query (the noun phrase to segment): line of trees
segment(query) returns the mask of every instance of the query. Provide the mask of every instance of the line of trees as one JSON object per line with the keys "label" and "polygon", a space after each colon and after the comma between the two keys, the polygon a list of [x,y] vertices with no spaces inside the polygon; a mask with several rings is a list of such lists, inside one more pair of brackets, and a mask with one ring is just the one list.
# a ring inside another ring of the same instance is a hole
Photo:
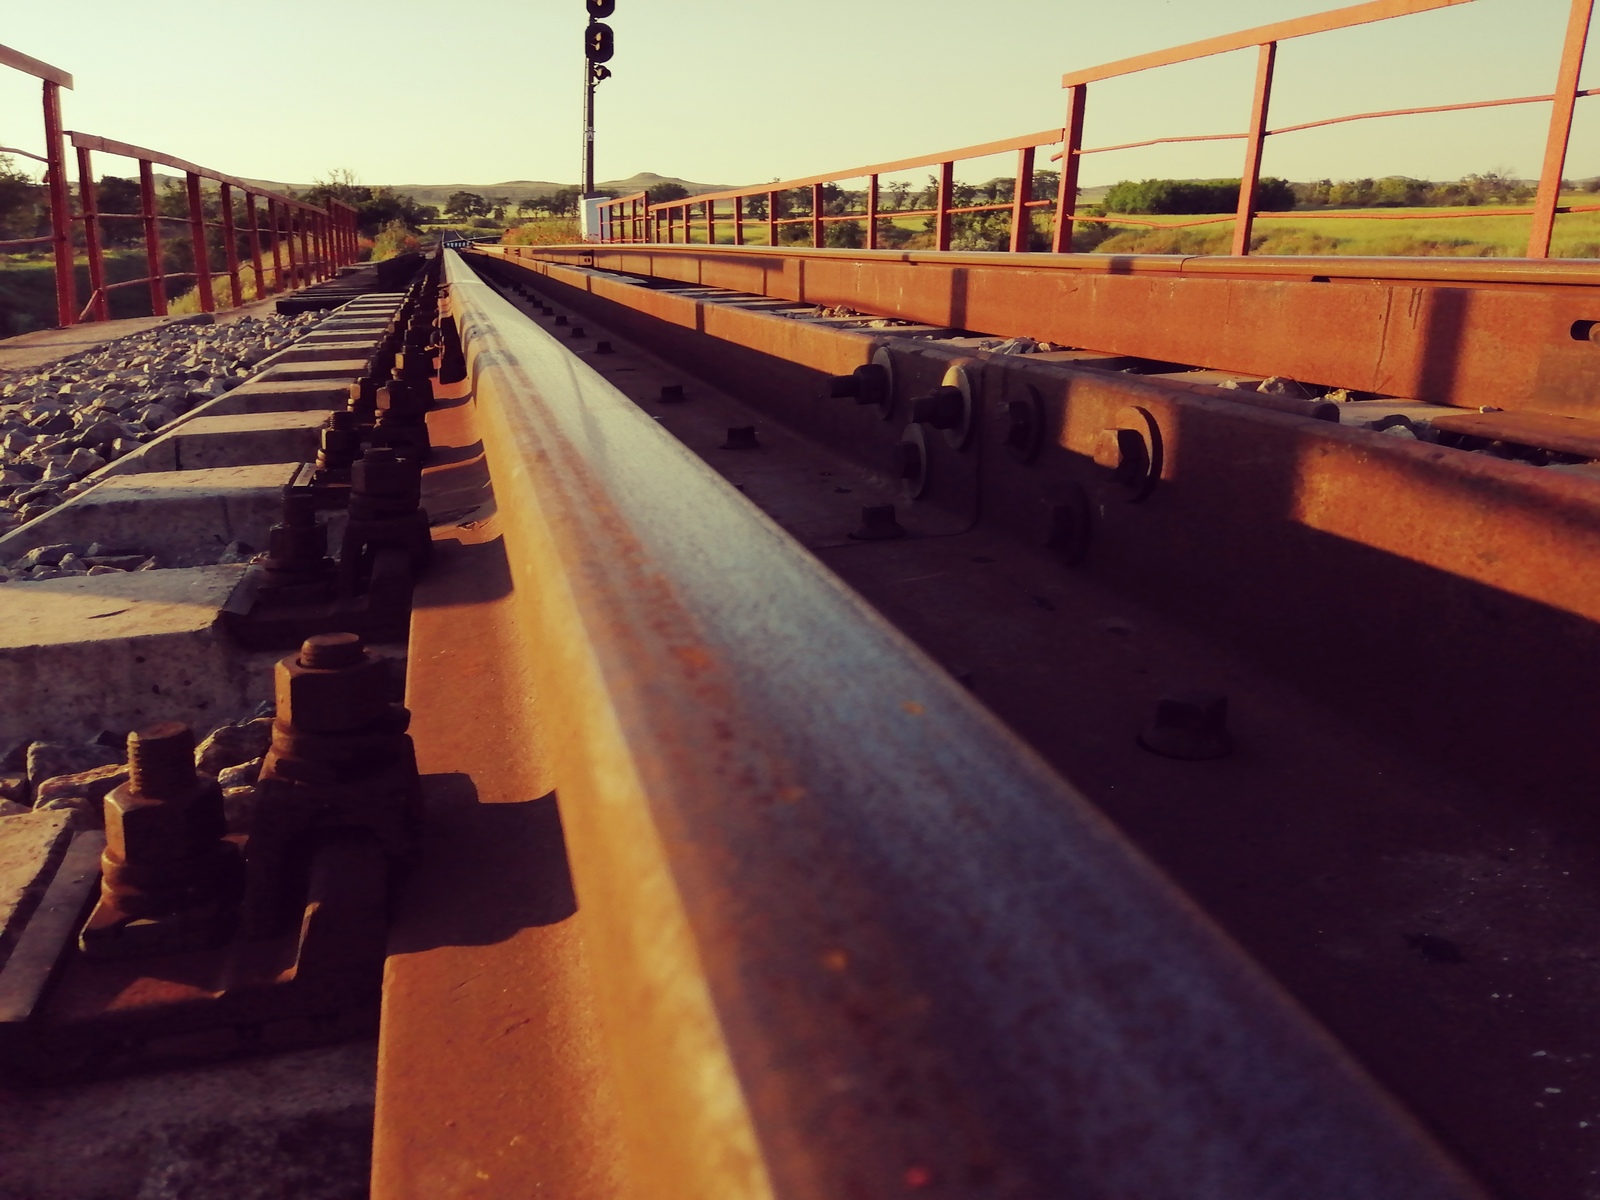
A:
{"label": "line of trees", "polygon": [[[358,232],[368,239],[397,221],[412,229],[438,218],[438,211],[390,188],[359,185],[350,171],[339,170],[316,182],[302,195],[286,193],[322,208],[332,198],[354,207]],[[48,235],[51,227],[46,188],[18,169],[10,156],[0,155],[0,239],[18,239]],[[95,185],[97,207],[101,213],[138,214],[142,208],[137,180],[103,175]],[[101,220],[102,242],[109,249],[143,247],[142,221],[112,216]],[[169,178],[156,196],[156,211],[165,216],[186,217],[189,210],[184,182]],[[207,221],[221,220],[221,200],[214,184],[203,186],[203,207]],[[167,223],[163,229],[163,245],[184,246],[186,262],[188,241],[181,227]],[[245,197],[236,191],[233,204],[235,223],[243,238],[248,223]],[[221,261],[222,232],[213,230],[214,261]],[[257,201],[259,220],[266,221],[266,203]],[[82,246],[82,226],[75,225],[75,240]],[[70,190],[77,208],[76,180]]]}
{"label": "line of trees", "polygon": [[[1297,207],[1450,207],[1496,205],[1516,206],[1531,203],[1537,188],[1512,177],[1509,171],[1490,171],[1480,174],[1469,174],[1454,182],[1436,182],[1401,176],[1335,181],[1324,179],[1292,186]],[[1583,185],[1590,191],[1600,190],[1600,178]],[[1570,190],[1574,185],[1564,182]]]}

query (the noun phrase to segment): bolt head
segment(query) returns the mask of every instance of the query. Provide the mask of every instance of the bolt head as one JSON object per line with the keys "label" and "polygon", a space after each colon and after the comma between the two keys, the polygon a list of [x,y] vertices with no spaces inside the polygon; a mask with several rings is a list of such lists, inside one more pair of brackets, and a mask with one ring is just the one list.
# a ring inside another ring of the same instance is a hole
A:
{"label": "bolt head", "polygon": [[1222,758],[1232,751],[1233,743],[1227,727],[1227,698],[1222,694],[1200,691],[1183,691],[1169,694],[1158,701],[1153,720],[1138,737],[1144,748],[1162,756],[1193,761]]}

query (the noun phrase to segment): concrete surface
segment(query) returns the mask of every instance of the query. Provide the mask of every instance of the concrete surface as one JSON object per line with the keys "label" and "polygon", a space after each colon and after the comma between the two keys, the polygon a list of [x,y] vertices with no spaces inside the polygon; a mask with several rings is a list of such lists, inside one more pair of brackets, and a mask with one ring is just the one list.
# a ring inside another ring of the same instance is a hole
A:
{"label": "concrete surface", "polygon": [[353,375],[347,379],[287,380],[256,378],[228,392],[205,406],[205,415],[209,416],[248,412],[298,411],[315,408],[323,412],[344,408],[349,396],[349,385]]}
{"label": "concrete surface", "polygon": [[0,1200],[364,1200],[368,1196],[376,1050],[372,1042],[359,1043],[96,1084],[34,1092],[0,1092],[6,1115],[6,1137],[0,1140]]}
{"label": "concrete surface", "polygon": [[316,363],[360,358],[364,362],[375,348],[375,339],[354,340],[355,335],[350,334],[343,340],[331,342],[310,342],[304,339],[282,353],[278,361],[285,364],[298,363]]}
{"label": "concrete surface", "polygon": [[0,538],[0,561],[14,560],[36,547],[61,543],[87,544],[98,541],[104,546],[157,555],[161,567],[213,564],[229,543],[239,539],[256,549],[265,549],[269,527],[278,520],[282,510],[282,492],[301,467],[291,462],[198,470],[149,472],[114,476]]}
{"label": "concrete surface", "polygon": [[320,443],[320,432],[330,415],[324,409],[304,412],[247,413],[198,417],[175,430],[172,436],[174,469],[182,471],[263,464],[304,463],[313,461]]}
{"label": "concrete surface", "polygon": [[72,813],[60,811],[32,812],[0,819],[0,966],[9,957],[18,937],[43,895],[70,843]]}
{"label": "concrete surface", "polygon": [[368,354],[322,362],[278,362],[256,378],[262,381],[287,382],[315,380],[338,380],[347,384],[363,374],[366,369]]}
{"label": "concrete surface", "polygon": [[217,626],[217,617],[246,569],[242,564],[178,570],[146,571],[0,585],[0,743],[24,737],[81,742],[105,730],[124,732],[159,720],[180,719],[200,727],[240,716],[272,696],[271,652],[242,652]]}

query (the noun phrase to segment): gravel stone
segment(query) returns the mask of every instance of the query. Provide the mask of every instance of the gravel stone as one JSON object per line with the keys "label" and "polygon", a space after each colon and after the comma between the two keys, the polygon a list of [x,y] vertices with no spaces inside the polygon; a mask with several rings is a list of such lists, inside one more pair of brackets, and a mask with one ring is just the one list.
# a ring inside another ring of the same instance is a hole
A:
{"label": "gravel stone", "polygon": [[[180,325],[145,331],[38,368],[0,375],[0,533],[33,519],[93,485],[86,479],[101,467],[128,454],[191,408],[228,392],[249,377],[268,356],[316,328],[326,314],[305,314],[289,317],[273,314],[222,325]],[[43,491],[24,490],[21,485],[44,482],[55,485]]]}
{"label": "gravel stone", "polygon": [[121,761],[125,752],[93,743],[68,743],[35,741],[27,748],[26,771],[28,780],[36,790],[43,781],[60,776],[71,775]]}
{"label": "gravel stone", "polygon": [[74,825],[78,828],[92,828],[104,826],[103,801],[108,792],[129,779],[127,764],[115,763],[80,772],[54,777],[40,782],[35,789],[34,811],[68,811],[75,814]]}
{"label": "gravel stone", "polygon": [[[271,717],[258,717],[219,727],[202,741],[196,751],[196,767],[199,772],[220,777],[228,769],[262,758],[269,748],[273,721]],[[248,782],[255,782],[253,775]]]}

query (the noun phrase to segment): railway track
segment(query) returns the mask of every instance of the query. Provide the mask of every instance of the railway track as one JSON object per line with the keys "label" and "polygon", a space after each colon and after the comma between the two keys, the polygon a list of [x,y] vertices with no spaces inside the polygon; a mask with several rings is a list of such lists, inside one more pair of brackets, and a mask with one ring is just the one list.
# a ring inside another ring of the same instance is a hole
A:
{"label": "railway track", "polygon": [[[36,1087],[379,1036],[373,1195],[435,1195],[1576,1196],[1590,1195],[1594,1114],[1592,772],[1596,480],[1571,418],[1496,404],[1529,441],[1474,435],[1475,409],[1157,355],[1041,341],[999,320],[975,329],[927,319],[915,300],[866,310],[829,294],[828,271],[878,295],[914,255],[873,266],[810,250],[439,250],[405,296],[354,296],[255,378],[180,419],[109,476],[0,540],[26,550],[115,526],[167,541],[169,569],[5,585],[0,599],[30,633],[4,652],[9,697],[36,686],[28,739],[133,731],[130,762],[52,789],[79,800],[0,822],[21,859],[0,982],[0,1057],[10,1078]],[[1404,285],[1589,312],[1585,275],[1549,283],[1454,277]],[[1235,284],[1242,305],[1311,284],[1265,265]],[[761,291],[681,280],[690,271],[766,279]],[[203,566],[236,543],[262,550],[253,561]]]}

